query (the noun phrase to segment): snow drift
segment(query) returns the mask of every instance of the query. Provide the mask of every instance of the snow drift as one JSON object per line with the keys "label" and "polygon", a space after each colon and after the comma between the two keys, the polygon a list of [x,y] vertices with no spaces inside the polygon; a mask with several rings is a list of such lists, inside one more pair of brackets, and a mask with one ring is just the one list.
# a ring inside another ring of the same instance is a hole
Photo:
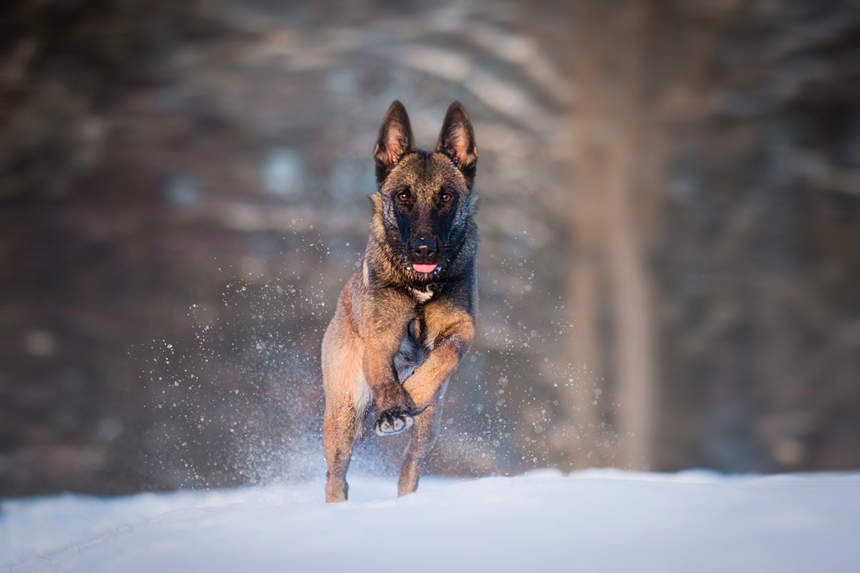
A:
{"label": "snow drift", "polygon": [[860,474],[811,474],[760,476],[728,476],[702,471],[662,474],[626,472],[618,470],[589,470],[566,476],[545,469],[517,477],[452,480],[425,478],[416,494],[397,499],[394,480],[351,478],[351,502],[325,506],[322,483],[258,488],[139,495],[110,499],[73,495],[3,501],[0,519],[0,572],[122,572],[349,571],[550,571],[759,572],[860,571]]}

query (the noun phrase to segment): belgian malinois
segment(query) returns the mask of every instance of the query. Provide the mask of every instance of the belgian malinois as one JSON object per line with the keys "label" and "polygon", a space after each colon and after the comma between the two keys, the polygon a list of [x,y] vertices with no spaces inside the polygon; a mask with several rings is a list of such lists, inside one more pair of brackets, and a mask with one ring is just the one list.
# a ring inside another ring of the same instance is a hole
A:
{"label": "belgian malinois", "polygon": [[442,401],[449,379],[473,341],[477,308],[476,258],[480,235],[473,219],[479,199],[472,191],[478,161],[473,128],[460,101],[448,108],[435,151],[417,150],[406,109],[399,101],[393,101],[384,118],[373,154],[376,166],[377,191],[370,197],[373,209],[368,243],[359,270],[350,278],[339,297],[336,313],[326,331],[322,346],[322,368],[325,393],[324,448],[327,467],[326,502],[346,501],[348,492],[346,476],[355,439],[360,436],[363,417],[372,395],[380,412],[373,428],[378,436],[394,435],[412,428],[398,485],[399,496],[416,491],[423,459],[436,438],[435,424],[441,417]]}

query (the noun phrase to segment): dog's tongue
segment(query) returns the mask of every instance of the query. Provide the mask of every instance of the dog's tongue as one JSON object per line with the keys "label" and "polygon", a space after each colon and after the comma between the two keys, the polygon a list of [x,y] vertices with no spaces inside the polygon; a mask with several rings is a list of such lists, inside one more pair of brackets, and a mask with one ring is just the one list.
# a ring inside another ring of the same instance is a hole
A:
{"label": "dog's tongue", "polygon": [[431,273],[436,269],[437,265],[435,264],[413,264],[413,268],[416,272],[423,273]]}

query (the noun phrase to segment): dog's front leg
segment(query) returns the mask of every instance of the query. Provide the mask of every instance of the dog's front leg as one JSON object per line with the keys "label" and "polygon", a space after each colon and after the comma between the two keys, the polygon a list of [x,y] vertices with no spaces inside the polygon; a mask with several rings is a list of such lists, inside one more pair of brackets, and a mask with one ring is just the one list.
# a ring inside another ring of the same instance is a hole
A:
{"label": "dog's front leg", "polygon": [[414,404],[414,411],[418,413],[422,412],[433,402],[442,386],[455,371],[458,365],[460,357],[469,347],[458,340],[452,340],[444,343],[432,351],[427,359],[404,383],[403,388],[406,392],[410,401]]}
{"label": "dog's front leg", "polygon": [[433,350],[428,358],[404,383],[404,389],[415,405],[415,427],[405,454],[398,486],[398,496],[406,495],[416,490],[422,469],[424,458],[432,447],[438,434],[436,426],[442,410],[442,401],[448,380],[456,369],[460,359],[471,343],[471,320],[464,328],[458,330],[457,337],[447,340]]}
{"label": "dog's front leg", "polygon": [[429,305],[425,310],[425,319],[427,327],[427,339],[433,341],[434,346],[425,362],[402,384],[417,413],[427,408],[436,397],[443,385],[456,370],[460,359],[470,349],[474,336],[474,320],[471,314],[459,309],[448,303],[441,302]]}
{"label": "dog's front leg", "polygon": [[411,432],[410,440],[405,452],[398,485],[398,495],[402,496],[414,492],[417,488],[425,456],[432,448],[438,435],[437,422],[442,415],[443,399],[447,383],[443,383],[432,402],[420,414],[415,417],[415,424]]}
{"label": "dog's front leg", "polygon": [[414,406],[397,379],[393,365],[393,359],[400,346],[401,340],[407,324],[414,316],[410,314],[404,316],[394,324],[389,324],[365,335],[365,348],[363,360],[363,372],[372,392],[380,413],[374,428],[375,433],[381,436],[397,434],[413,426],[413,414]]}

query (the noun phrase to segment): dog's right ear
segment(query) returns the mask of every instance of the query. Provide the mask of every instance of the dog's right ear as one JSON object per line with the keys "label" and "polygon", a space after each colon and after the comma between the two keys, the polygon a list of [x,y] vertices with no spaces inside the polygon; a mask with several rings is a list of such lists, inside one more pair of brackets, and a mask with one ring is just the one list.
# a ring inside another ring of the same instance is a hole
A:
{"label": "dog's right ear", "polygon": [[378,140],[373,153],[376,165],[376,175],[378,186],[382,183],[394,167],[405,155],[416,152],[416,148],[410,122],[406,111],[401,101],[395,100],[389,108],[383,120],[379,133]]}

